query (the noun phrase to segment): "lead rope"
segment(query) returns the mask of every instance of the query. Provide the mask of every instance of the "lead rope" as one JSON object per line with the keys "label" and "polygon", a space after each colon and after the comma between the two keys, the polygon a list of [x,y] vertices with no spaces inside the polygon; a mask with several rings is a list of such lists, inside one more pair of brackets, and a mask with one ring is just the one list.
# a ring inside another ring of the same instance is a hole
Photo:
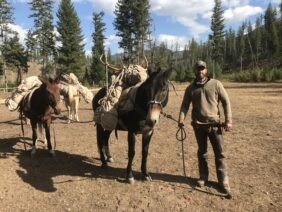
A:
{"label": "lead rope", "polygon": [[55,128],[54,124],[55,126],[54,122],[52,122],[53,128],[53,132],[54,146],[54,152],[56,148],[56,139],[55,132]]}
{"label": "lead rope", "polygon": [[[183,172],[185,177],[187,177],[186,173],[185,164],[184,146],[184,141],[186,138],[187,137],[184,127],[179,127],[179,128],[176,133],[176,139],[181,142],[182,146],[182,156]],[[179,134],[180,132],[180,136]]]}
{"label": "lead rope", "polygon": [[[182,156],[183,172],[185,177],[187,177],[186,172],[185,165],[184,144],[184,140],[186,139],[187,135],[185,130],[184,127],[179,127],[176,133],[176,139],[181,142],[182,148]],[[178,123],[178,121],[169,114],[165,113],[166,112],[161,112],[161,114],[165,117],[174,121]]]}

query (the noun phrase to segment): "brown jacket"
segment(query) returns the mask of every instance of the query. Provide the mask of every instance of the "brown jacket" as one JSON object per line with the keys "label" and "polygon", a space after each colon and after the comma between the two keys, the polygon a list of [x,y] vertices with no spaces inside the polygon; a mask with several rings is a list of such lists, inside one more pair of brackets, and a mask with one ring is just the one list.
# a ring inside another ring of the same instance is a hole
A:
{"label": "brown jacket", "polygon": [[189,109],[190,104],[192,101],[192,122],[199,124],[207,124],[218,123],[220,122],[220,118],[219,103],[221,102],[224,110],[225,122],[227,121],[232,122],[232,116],[230,103],[228,95],[225,90],[221,82],[217,80],[213,79],[209,79],[205,84],[199,85],[195,82],[191,83],[186,89],[182,103],[179,115],[179,122],[183,122]]}

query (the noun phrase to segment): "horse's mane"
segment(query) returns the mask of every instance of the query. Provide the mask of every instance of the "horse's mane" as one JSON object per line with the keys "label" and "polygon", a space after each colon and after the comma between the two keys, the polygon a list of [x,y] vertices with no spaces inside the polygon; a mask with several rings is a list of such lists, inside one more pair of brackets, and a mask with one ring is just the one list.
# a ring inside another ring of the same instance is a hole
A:
{"label": "horse's mane", "polygon": [[[166,74],[166,71],[162,70],[160,68],[155,71],[150,73],[149,76],[145,82],[141,84],[137,91],[135,103],[140,106],[143,110],[145,113],[146,111],[148,102],[146,101],[152,100],[150,96],[160,90],[166,90],[168,93],[168,78]],[[161,103],[163,107],[166,105],[168,101],[168,95],[167,94]]]}

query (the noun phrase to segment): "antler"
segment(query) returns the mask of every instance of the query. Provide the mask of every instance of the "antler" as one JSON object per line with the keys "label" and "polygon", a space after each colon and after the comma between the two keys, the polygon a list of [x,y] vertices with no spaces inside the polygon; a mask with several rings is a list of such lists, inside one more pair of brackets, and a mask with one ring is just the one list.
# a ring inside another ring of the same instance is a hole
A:
{"label": "antler", "polygon": [[110,68],[110,70],[111,68],[113,72],[116,73],[123,71],[122,70],[122,68],[118,68],[111,65],[107,63],[106,63],[102,60],[103,54],[100,56],[100,60],[102,64]]}
{"label": "antler", "polygon": [[144,58],[146,63],[146,67],[143,68],[148,69],[148,61],[144,52]]}

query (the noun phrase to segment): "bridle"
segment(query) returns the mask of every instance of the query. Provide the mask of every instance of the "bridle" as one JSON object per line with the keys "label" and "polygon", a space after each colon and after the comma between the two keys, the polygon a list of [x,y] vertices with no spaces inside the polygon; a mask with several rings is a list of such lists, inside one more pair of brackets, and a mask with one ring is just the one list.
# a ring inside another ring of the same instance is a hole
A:
{"label": "bridle", "polygon": [[166,91],[166,95],[164,95],[162,100],[159,101],[155,100],[151,100],[147,102],[147,106],[154,105],[159,105],[162,109],[163,107],[163,103],[167,97],[168,93],[168,89],[166,89],[165,93]]}
{"label": "bridle", "polygon": [[162,101],[150,100],[147,104],[147,106],[154,105],[155,104],[160,105],[161,108],[163,108]]}

